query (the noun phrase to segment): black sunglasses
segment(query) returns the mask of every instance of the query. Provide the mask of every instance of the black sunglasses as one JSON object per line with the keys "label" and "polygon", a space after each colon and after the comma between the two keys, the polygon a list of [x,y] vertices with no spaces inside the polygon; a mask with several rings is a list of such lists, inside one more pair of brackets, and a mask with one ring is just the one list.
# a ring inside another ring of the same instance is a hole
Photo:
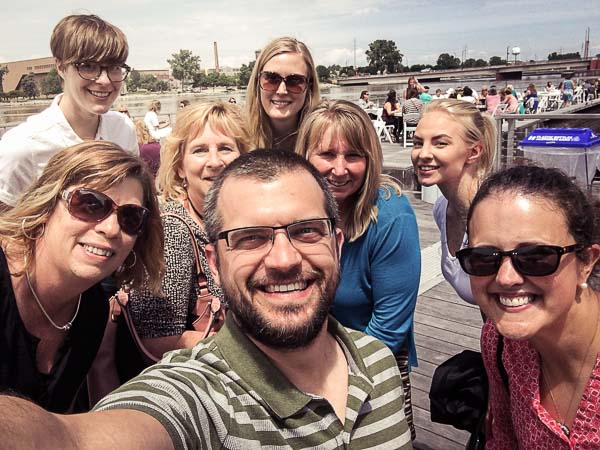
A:
{"label": "black sunglasses", "polygon": [[475,276],[489,276],[497,273],[505,256],[510,257],[512,265],[520,274],[528,276],[546,276],[555,272],[558,268],[562,255],[581,250],[585,247],[579,243],[564,247],[548,245],[530,245],[506,251],[501,251],[497,249],[488,247],[476,247],[459,250],[456,254],[462,268],[467,274]]}
{"label": "black sunglasses", "polygon": [[139,235],[143,230],[149,215],[149,210],[145,207],[133,204],[129,204],[118,206],[111,198],[100,192],[86,188],[78,188],[71,191],[62,191],[61,198],[66,201],[68,210],[71,215],[76,218],[86,222],[101,222],[116,211],[118,224],[124,232],[130,235]]}
{"label": "black sunglasses", "polygon": [[279,74],[274,72],[264,71],[260,73],[260,86],[263,90],[270,91],[277,91],[282,82],[285,82],[286,89],[289,93],[298,94],[302,93],[307,89],[309,82],[308,78],[302,75],[297,74],[293,74],[283,77]]}

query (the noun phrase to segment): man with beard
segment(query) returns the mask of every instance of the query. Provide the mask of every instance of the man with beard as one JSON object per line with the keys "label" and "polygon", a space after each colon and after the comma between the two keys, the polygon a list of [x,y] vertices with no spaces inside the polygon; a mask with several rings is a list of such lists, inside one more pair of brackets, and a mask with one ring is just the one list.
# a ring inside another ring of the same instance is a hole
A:
{"label": "man with beard", "polygon": [[323,448],[352,448],[411,449],[411,440],[403,409],[403,396],[400,376],[394,357],[384,344],[359,332],[345,329],[327,314],[339,280],[339,252],[343,239],[341,230],[335,227],[338,209],[323,177],[302,157],[290,152],[275,150],[255,150],[232,162],[214,183],[205,201],[205,226],[212,243],[205,248],[211,270],[222,287],[230,312],[220,333],[199,343],[196,347],[168,353],[163,360],[100,401],[95,412],[77,416],[52,416],[23,402],[0,397],[0,435],[18,436],[20,446],[40,444],[25,417],[44,425],[43,446],[77,447],[194,448],[258,449],[264,446],[280,449]]}

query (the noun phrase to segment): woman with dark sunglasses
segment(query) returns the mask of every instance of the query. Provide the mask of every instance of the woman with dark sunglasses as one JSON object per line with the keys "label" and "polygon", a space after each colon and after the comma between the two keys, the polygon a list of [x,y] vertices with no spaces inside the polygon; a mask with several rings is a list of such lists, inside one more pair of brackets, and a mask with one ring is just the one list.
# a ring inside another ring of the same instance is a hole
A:
{"label": "woman with dark sunglasses", "polygon": [[261,52],[253,69],[248,85],[246,107],[253,143],[256,148],[280,148],[294,151],[298,130],[304,117],[320,99],[318,78],[312,57],[305,44],[291,37],[281,37],[270,42]]}
{"label": "woman with dark sunglasses", "polygon": [[140,159],[106,141],[89,141],[63,150],[50,159],[40,178],[25,191],[14,208],[0,216],[0,391],[8,390],[29,398],[46,409],[56,412],[69,411],[98,351],[109,315],[107,298],[99,282],[114,274],[117,281],[140,286],[145,277],[150,290],[159,291],[163,265],[163,241],[158,208],[151,176]]}
{"label": "woman with dark sunglasses", "polygon": [[204,248],[209,241],[204,229],[204,198],[214,180],[228,164],[250,149],[249,134],[245,120],[238,106],[223,102],[192,104],[179,112],[172,132],[162,148],[161,163],[157,177],[157,182],[162,202],[163,221],[165,239],[166,271],[162,284],[163,295],[157,295],[144,289],[130,291],[130,304],[137,331],[148,350],[158,357],[169,350],[192,347],[205,336],[191,326],[198,293],[196,265],[193,249],[193,238],[198,246],[201,267],[210,294],[222,300],[221,290],[212,277],[204,253]]}
{"label": "woman with dark sunglasses", "polygon": [[413,140],[414,144],[411,157],[419,183],[423,186],[438,186],[443,196],[438,198],[433,208],[433,216],[440,231],[441,249],[441,267],[444,277],[453,287],[462,299],[469,303],[474,304],[468,277],[461,268],[455,255],[458,250],[466,246],[466,217],[469,206],[482,180],[491,171],[496,145],[496,128],[494,122],[487,115],[480,113],[476,106],[470,103],[454,99],[444,99],[430,102],[423,109]]}
{"label": "woman with dark sunglasses", "polygon": [[[484,182],[473,200],[468,217],[469,248],[458,251],[456,256],[470,276],[472,289],[478,304],[488,319],[483,328],[481,346],[490,385],[490,393],[486,449],[552,449],[599,448],[600,438],[600,291],[600,202],[588,200],[583,192],[562,172],[556,169],[520,166],[493,174]],[[507,376],[507,384],[502,379],[496,354],[500,334],[503,338],[502,362]]]}

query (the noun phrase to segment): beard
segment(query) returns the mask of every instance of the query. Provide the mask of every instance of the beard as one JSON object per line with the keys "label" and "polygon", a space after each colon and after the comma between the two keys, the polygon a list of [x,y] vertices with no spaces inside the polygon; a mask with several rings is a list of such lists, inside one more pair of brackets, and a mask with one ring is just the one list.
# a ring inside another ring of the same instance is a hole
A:
{"label": "beard", "polygon": [[[312,280],[313,296],[305,304],[279,305],[262,310],[255,304],[250,296],[246,295],[230,283],[221,275],[221,287],[232,316],[244,334],[269,347],[282,350],[291,350],[307,346],[313,341],[322,329],[328,317],[330,308],[333,302],[339,281],[339,270],[337,267],[335,273],[328,277],[321,270],[314,270],[308,273],[297,273],[298,279]],[[257,286],[265,285],[266,281],[255,281],[251,279],[246,282],[246,292],[250,293],[257,290]],[[290,277],[290,272],[283,274],[269,274],[269,280],[272,284],[279,278],[289,283]],[[308,314],[307,309],[311,310],[309,315],[304,321],[291,320],[301,314]],[[276,323],[286,318],[291,318],[282,325]],[[316,303],[313,295],[317,296]],[[269,312],[273,317],[269,317]]]}

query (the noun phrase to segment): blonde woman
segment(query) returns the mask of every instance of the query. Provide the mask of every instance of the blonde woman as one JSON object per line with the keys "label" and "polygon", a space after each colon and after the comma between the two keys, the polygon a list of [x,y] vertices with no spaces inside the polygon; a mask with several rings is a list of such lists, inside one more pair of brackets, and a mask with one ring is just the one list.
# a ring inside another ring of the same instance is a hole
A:
{"label": "blonde woman", "polygon": [[414,146],[412,152],[412,160],[419,183],[424,186],[438,186],[443,196],[438,199],[434,206],[433,215],[441,234],[442,260],[442,273],[463,300],[475,304],[468,277],[461,268],[455,256],[457,251],[467,245],[466,222],[467,212],[483,178],[488,174],[491,169],[495,151],[496,133],[495,125],[489,115],[480,113],[475,105],[456,99],[435,100],[425,106],[414,137]]}
{"label": "blonde woman", "polygon": [[154,100],[150,103],[148,112],[144,115],[144,121],[151,135],[154,139],[159,140],[167,136],[171,133],[170,120],[168,119],[160,121],[158,115],[161,110],[161,102],[157,100]]}
{"label": "blonde woman", "polygon": [[99,282],[113,274],[119,282],[128,282],[140,287],[145,278],[149,291],[159,292],[163,266],[163,238],[158,206],[151,176],[139,158],[106,141],[88,141],[63,150],[51,158],[38,180],[26,190],[14,208],[0,216],[0,327],[0,387],[29,398],[44,408],[54,412],[69,411],[99,349],[109,315],[107,298]]}
{"label": "blonde woman", "polygon": [[410,402],[409,366],[417,364],[413,330],[413,319],[420,278],[420,249],[416,218],[410,203],[393,180],[382,173],[383,154],[379,140],[368,116],[359,106],[343,100],[331,101],[327,100],[320,103],[306,118],[300,129],[296,152],[306,157],[326,179],[339,206],[340,224],[345,239],[341,256],[341,279],[331,311],[335,318],[345,326],[362,331],[383,341],[396,355],[405,386],[408,419],[413,431]]}
{"label": "blonde woman", "polygon": [[138,141],[140,156],[148,166],[155,177],[157,173],[160,165],[160,151],[161,147],[159,142],[151,136],[147,126],[146,125],[143,120],[136,118],[134,122],[136,129],[136,133]]}
{"label": "blonde woman", "polygon": [[305,116],[320,99],[318,78],[312,56],[305,44],[291,37],[281,37],[270,42],[262,51],[256,62],[248,84],[246,106],[254,146],[258,148],[281,148],[293,151],[299,128]]}
{"label": "blonde woman", "polygon": [[166,351],[181,348],[192,347],[202,338],[201,333],[191,329],[191,311],[195,305],[197,290],[195,263],[189,226],[192,230],[200,251],[200,260],[210,293],[222,299],[221,290],[211,276],[204,253],[208,238],[204,230],[203,208],[204,198],[213,181],[229,163],[250,149],[248,128],[238,106],[223,102],[192,104],[180,111],[172,133],[167,139],[162,149],[161,164],[157,177],[157,185],[161,196],[163,212],[177,215],[184,219],[188,226],[176,217],[163,217],[165,239],[166,271],[162,284],[164,296],[158,296],[144,290],[133,290],[130,295],[131,309],[137,330],[145,345],[154,355],[160,356]]}

